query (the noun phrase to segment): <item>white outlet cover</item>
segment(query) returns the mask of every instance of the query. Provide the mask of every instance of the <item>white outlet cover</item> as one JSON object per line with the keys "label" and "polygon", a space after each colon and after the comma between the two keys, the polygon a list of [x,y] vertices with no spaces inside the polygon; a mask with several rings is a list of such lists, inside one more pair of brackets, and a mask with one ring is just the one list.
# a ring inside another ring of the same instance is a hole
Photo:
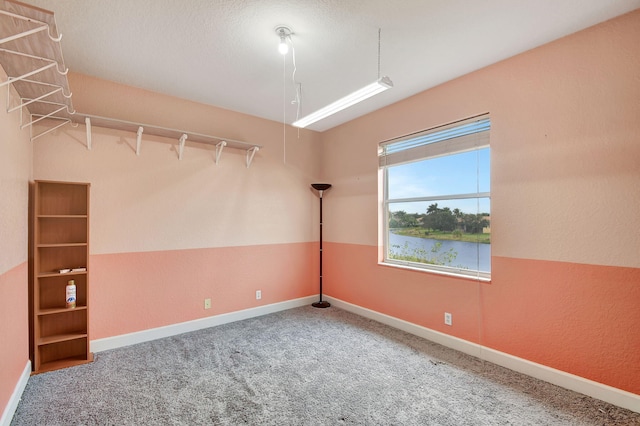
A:
{"label": "white outlet cover", "polygon": [[450,313],[446,313],[445,311],[444,318],[444,323],[447,325],[452,325],[452,314]]}

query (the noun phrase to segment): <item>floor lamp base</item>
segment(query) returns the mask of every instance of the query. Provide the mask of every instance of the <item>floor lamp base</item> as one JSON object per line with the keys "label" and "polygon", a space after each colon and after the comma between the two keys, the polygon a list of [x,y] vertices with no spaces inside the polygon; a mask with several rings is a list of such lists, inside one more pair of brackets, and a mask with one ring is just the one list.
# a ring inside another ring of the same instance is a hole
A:
{"label": "floor lamp base", "polygon": [[316,308],[327,308],[331,306],[329,302],[325,301],[318,301],[320,302],[316,302],[312,303],[312,306]]}

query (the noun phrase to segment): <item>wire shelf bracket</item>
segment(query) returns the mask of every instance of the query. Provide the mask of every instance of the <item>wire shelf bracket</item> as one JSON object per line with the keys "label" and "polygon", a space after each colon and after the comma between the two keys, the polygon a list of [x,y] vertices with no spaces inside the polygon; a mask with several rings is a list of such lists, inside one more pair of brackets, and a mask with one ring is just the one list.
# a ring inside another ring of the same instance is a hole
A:
{"label": "wire shelf bracket", "polygon": [[138,156],[140,155],[142,136],[144,130],[143,126],[139,126],[137,131],[136,144],[136,155]]}
{"label": "wire shelf bracket", "polygon": [[246,150],[246,167],[249,168],[251,164],[256,153],[259,151],[260,147],[256,146],[253,147]]}
{"label": "wire shelf bracket", "polygon": [[219,162],[223,149],[227,144],[226,141],[221,141],[217,144],[216,145],[215,164],[217,165]]}

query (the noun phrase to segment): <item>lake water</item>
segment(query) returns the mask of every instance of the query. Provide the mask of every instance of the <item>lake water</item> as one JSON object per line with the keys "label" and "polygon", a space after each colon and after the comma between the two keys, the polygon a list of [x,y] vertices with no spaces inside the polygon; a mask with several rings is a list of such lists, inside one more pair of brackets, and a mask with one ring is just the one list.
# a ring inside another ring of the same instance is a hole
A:
{"label": "lake water", "polygon": [[[440,240],[422,238],[406,236],[390,233],[389,236],[389,244],[395,254],[402,254],[406,243],[409,255],[415,249],[419,249],[426,250],[429,254],[434,244],[439,242],[442,243],[439,253],[443,253],[451,249],[458,254],[448,266],[469,268],[475,271],[479,264],[479,271],[491,272],[491,259],[490,244],[479,244],[467,242]],[[401,248],[392,247],[395,245]]]}

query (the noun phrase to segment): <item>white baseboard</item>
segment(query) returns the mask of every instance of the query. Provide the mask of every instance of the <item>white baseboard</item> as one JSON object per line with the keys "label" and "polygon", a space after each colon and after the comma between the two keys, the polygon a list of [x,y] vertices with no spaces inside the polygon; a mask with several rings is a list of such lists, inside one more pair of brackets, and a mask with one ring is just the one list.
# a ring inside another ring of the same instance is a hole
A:
{"label": "white baseboard", "polygon": [[510,369],[564,388],[640,413],[640,395],[622,390],[518,357],[486,347],[384,314],[331,297],[324,297],[334,306],[426,339],[442,345]]}
{"label": "white baseboard", "polygon": [[310,304],[318,299],[317,295],[252,308],[218,315],[137,332],[100,339],[90,341],[90,348],[91,352],[99,352],[172,336],[224,324],[260,316],[294,308]]}
{"label": "white baseboard", "polygon": [[13,416],[17,408],[31,373],[31,361],[28,359],[26,365],[19,379],[0,419],[0,426],[9,426],[13,418]]}

